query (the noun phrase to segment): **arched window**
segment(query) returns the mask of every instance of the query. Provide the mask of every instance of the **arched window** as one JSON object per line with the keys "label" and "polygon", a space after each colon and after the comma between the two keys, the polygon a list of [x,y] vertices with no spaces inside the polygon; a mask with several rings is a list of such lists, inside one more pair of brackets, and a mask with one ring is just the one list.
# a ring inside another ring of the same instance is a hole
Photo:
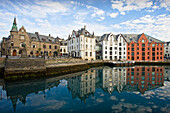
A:
{"label": "arched window", "polygon": [[32,48],[36,48],[36,45],[34,44],[33,43]]}
{"label": "arched window", "polygon": [[14,46],[14,44],[15,43],[11,42],[11,46]]}

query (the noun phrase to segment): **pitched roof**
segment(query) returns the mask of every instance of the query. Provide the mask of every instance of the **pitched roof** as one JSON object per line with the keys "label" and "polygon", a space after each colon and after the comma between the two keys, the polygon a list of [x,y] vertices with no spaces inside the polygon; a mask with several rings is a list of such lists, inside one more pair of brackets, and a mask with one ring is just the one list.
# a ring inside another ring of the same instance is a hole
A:
{"label": "pitched roof", "polygon": [[[121,35],[123,36],[125,40],[129,43],[132,41],[136,42],[137,43],[142,34],[119,34],[117,35],[113,35],[115,39],[116,38],[117,41],[118,36]],[[152,41],[153,41],[157,43],[163,43],[163,41],[157,39],[150,36],[146,34],[144,34],[148,40],[150,44]],[[108,38],[111,33],[107,34],[104,34],[101,39],[101,41],[104,40],[108,40]]]}
{"label": "pitched roof", "polygon": [[91,34],[88,30],[87,32],[86,28],[82,28],[77,31],[73,30],[72,34],[73,32],[77,38],[78,37],[81,35],[85,35],[83,36],[88,37],[94,38],[93,34]]}
{"label": "pitched roof", "polygon": [[38,34],[34,33],[28,33],[27,31],[27,33],[29,37],[32,41],[37,41],[51,43],[56,43],[56,42],[55,38],[48,36]]}

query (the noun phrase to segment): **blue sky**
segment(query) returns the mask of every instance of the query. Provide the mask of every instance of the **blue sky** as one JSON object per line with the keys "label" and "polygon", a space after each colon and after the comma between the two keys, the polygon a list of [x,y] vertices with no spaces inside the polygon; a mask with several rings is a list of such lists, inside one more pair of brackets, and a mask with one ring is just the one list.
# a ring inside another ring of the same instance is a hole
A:
{"label": "blue sky", "polygon": [[72,30],[76,30],[80,29],[85,25],[87,26],[87,30],[92,33],[94,31],[95,35],[99,36],[105,33],[109,33],[111,32],[115,34],[121,33],[124,34],[136,34],[145,33],[149,35],[159,39],[163,41],[170,41],[170,0],[0,0],[0,40],[3,37],[7,37],[10,33],[14,17],[18,18],[17,19],[17,23],[18,29],[24,26],[27,32],[39,32],[39,34],[47,35],[50,34],[55,37],[58,36],[67,39],[68,35],[71,34]]}

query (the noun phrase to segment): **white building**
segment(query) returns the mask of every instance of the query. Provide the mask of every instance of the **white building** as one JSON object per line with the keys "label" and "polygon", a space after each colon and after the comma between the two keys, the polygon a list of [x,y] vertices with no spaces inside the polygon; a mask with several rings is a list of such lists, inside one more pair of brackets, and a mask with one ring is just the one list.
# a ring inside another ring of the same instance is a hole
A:
{"label": "white building", "polygon": [[100,41],[102,42],[102,56],[103,60],[126,60],[126,55],[127,43],[125,39],[122,34],[117,35],[113,35],[112,33],[108,34],[105,34],[102,36]]}
{"label": "white building", "polygon": [[105,91],[109,93],[110,94],[115,91],[121,92],[126,85],[126,68],[124,67],[116,67],[112,68],[108,67],[104,67],[103,70],[103,76],[102,87],[104,90]]}
{"label": "white building", "polygon": [[67,84],[68,88],[71,92],[72,93],[72,97],[74,98],[78,97],[80,99],[85,102],[86,100],[89,96],[94,94],[95,92],[95,69],[90,69],[86,71],[86,72],[79,76],[77,76],[67,79],[68,83]]}
{"label": "white building", "polygon": [[71,36],[69,34],[68,41],[68,52],[69,56],[80,58],[82,58],[84,60],[94,60],[96,59],[95,54],[95,45],[96,45],[94,33],[92,34],[91,34],[86,30],[86,26],[83,27],[85,28],[80,28],[82,29],[77,31],[73,30]]}
{"label": "white building", "polygon": [[68,53],[67,49],[68,49],[67,45],[67,41],[66,40],[62,40],[60,43],[60,56],[66,57],[67,55],[68,57]]}
{"label": "white building", "polygon": [[170,42],[165,42],[164,45],[164,56],[165,58],[169,58],[170,60]]}

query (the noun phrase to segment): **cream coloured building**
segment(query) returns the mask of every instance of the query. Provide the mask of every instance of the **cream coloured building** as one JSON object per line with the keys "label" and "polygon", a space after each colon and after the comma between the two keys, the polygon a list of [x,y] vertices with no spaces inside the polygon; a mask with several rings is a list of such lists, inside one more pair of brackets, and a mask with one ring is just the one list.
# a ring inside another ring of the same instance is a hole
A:
{"label": "cream coloured building", "polygon": [[96,45],[94,33],[92,34],[91,34],[86,30],[86,26],[83,27],[85,28],[80,28],[82,29],[77,31],[73,30],[71,36],[69,34],[68,41],[68,52],[69,56],[77,58],[82,58],[84,60],[94,60],[96,59],[95,54],[95,45]]}

